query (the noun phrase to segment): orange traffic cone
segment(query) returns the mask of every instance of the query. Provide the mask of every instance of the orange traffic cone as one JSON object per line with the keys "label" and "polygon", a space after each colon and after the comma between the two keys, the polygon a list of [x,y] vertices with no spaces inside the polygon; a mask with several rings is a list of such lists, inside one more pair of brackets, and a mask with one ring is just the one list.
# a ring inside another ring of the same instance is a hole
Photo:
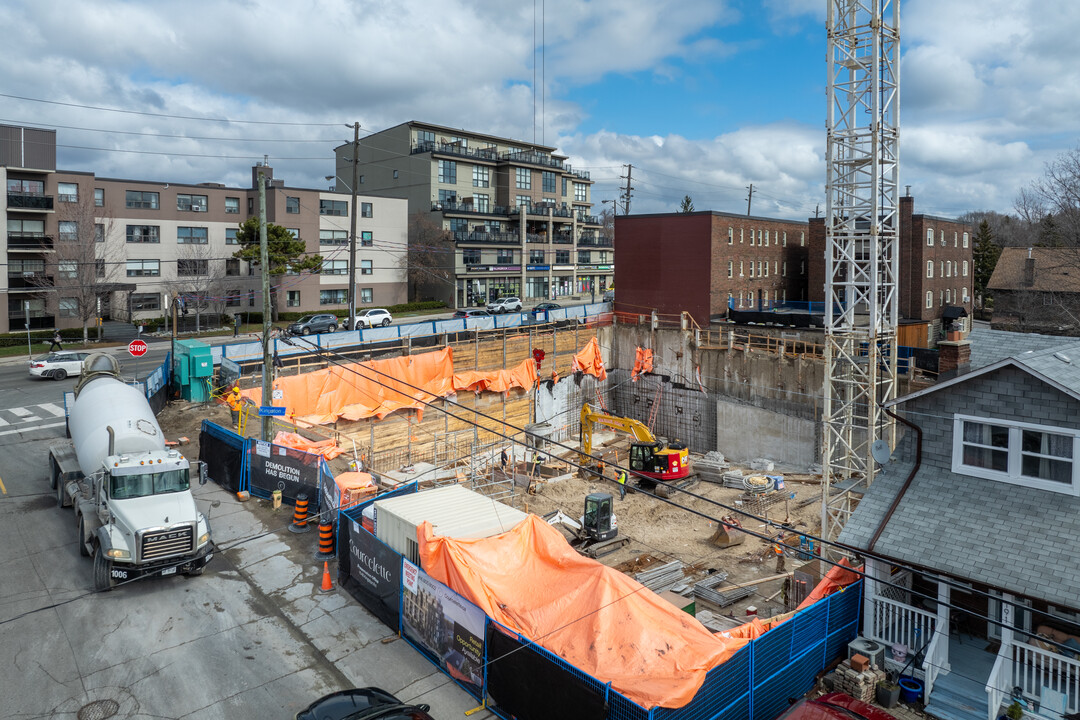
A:
{"label": "orange traffic cone", "polygon": [[328,567],[328,562],[324,560],[324,568],[322,576],[322,582],[320,591],[325,593],[333,591],[333,584]]}

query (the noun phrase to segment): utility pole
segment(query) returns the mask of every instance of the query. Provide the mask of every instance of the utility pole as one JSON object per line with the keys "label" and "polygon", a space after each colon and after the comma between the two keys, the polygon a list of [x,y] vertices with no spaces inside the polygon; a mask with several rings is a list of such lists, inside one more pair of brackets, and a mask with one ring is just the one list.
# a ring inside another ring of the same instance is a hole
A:
{"label": "utility pole", "polygon": [[752,199],[754,191],[752,182],[748,187],[749,192],[748,197],[747,216],[751,216],[751,207]]}
{"label": "utility pole", "polygon": [[623,194],[624,206],[624,215],[630,215],[630,210],[632,193],[630,192],[635,188],[631,185],[632,171],[632,164],[627,164],[627,176],[620,176],[627,181]]}
{"label": "utility pole", "polygon": [[[172,323],[171,342],[170,361],[174,368],[176,364],[175,346],[177,337],[177,319],[178,315],[177,300],[177,293],[174,291],[170,303],[170,309]],[[171,389],[168,394],[171,402]]]}
{"label": "utility pole", "polygon": [[348,270],[349,284],[347,296],[349,325],[347,329],[352,331],[355,327],[355,280],[357,219],[358,211],[357,205],[358,187],[358,168],[359,122],[355,122],[353,126],[354,131],[353,154],[352,161],[353,165],[351,191],[350,229]]}
{"label": "utility pole", "polygon": [[[261,405],[272,405],[270,336],[271,328],[271,305],[266,210],[266,181],[263,172],[258,173],[259,196],[259,227],[260,249],[261,281],[263,300],[263,329],[262,336],[263,356],[262,389]],[[261,426],[261,439],[270,442],[272,418],[263,416]]]}

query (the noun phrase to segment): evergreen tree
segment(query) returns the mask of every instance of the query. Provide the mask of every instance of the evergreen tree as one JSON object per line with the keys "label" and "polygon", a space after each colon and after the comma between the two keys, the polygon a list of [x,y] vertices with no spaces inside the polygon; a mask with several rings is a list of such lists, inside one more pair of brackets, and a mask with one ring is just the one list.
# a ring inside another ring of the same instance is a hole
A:
{"label": "evergreen tree", "polygon": [[[287,228],[267,222],[266,229],[269,267],[268,271],[271,278],[289,273],[320,273],[322,266],[322,258],[318,253],[307,254],[306,243],[292,234]],[[234,258],[244,260],[257,267],[261,259],[259,224],[259,217],[251,217],[239,225],[236,239],[241,248],[233,254]],[[273,319],[277,319],[276,289],[271,279],[271,304]]]}
{"label": "evergreen tree", "polygon": [[685,195],[677,212],[684,213],[690,213],[695,211],[694,205],[692,200],[689,195]]}
{"label": "evergreen tree", "polygon": [[993,233],[987,220],[983,219],[979,224],[973,239],[973,272],[974,292],[976,296],[984,294],[1001,252],[1001,247],[996,244]]}

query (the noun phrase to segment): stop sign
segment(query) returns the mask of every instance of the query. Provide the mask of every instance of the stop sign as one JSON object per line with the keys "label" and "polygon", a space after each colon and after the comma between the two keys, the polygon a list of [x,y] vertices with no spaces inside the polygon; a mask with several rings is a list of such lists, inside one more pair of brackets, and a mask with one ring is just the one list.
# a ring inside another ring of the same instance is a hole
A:
{"label": "stop sign", "polygon": [[148,350],[148,346],[144,341],[137,339],[130,341],[128,346],[128,350],[131,355],[137,358],[146,354]]}

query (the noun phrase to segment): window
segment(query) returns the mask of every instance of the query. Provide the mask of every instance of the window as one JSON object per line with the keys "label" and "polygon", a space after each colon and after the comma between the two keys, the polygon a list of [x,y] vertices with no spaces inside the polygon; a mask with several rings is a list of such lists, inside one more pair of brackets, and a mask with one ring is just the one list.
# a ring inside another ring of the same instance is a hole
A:
{"label": "window", "polygon": [[733,275],[733,261],[729,260],[727,264],[727,277],[732,279]]}
{"label": "window", "polygon": [[239,197],[225,197],[225,214],[239,214]]}
{"label": "window", "polygon": [[44,196],[44,182],[35,180],[22,180],[9,178],[7,182],[7,188],[9,193],[14,194]]}
{"label": "window", "polygon": [[588,185],[584,183],[578,183],[573,183],[574,193],[574,202],[588,202]]}
{"label": "window", "polygon": [[469,230],[468,220],[461,218],[451,218],[449,222],[449,230],[453,233],[467,233]]}
{"label": "window", "polygon": [[945,277],[952,277],[952,262],[945,262]]}
{"label": "window", "polygon": [[1077,481],[1073,459],[1079,432],[1071,430],[1011,421],[1003,421],[956,415],[954,421],[953,472],[1075,495],[1080,494],[1080,485]]}
{"label": "window", "polygon": [[127,260],[125,264],[126,266],[126,275],[129,277],[160,277],[160,260]]}
{"label": "window", "polygon": [[332,260],[324,259],[322,265],[321,274],[326,275],[341,275],[343,276],[348,274],[348,260]]}
{"label": "window", "polygon": [[934,242],[934,233],[932,228],[927,228],[927,246],[933,246]]}
{"label": "window", "polygon": [[590,251],[586,250],[579,250],[578,255],[577,262],[580,264],[588,264],[591,260],[591,256]]}
{"label": "window", "polygon": [[966,302],[969,300],[968,289],[966,286],[962,288],[961,302]]}
{"label": "window", "polygon": [[360,265],[361,275],[373,275],[373,260],[361,260]]}
{"label": "window", "polygon": [[95,274],[96,278],[101,279],[105,279],[106,269],[105,260],[101,258],[95,260]]}
{"label": "window", "polygon": [[103,243],[105,239],[105,228],[104,224],[99,223],[95,223],[94,230],[95,235],[94,235],[96,243]]}
{"label": "window", "polygon": [[[750,261],[749,274],[750,279],[755,277],[755,265],[754,261]],[[740,263],[740,268],[742,264],[743,263]]]}
{"label": "window", "polygon": [[764,232],[764,246],[767,247],[769,246],[770,238],[770,232],[766,229]]}
{"label": "window", "polygon": [[57,273],[61,278],[70,279],[76,279],[78,276],[78,262],[70,260],[62,260],[57,262]]}
{"label": "window", "polygon": [[149,311],[161,309],[160,296],[158,293],[132,293],[130,297],[131,311]]}
{"label": "window", "polygon": [[[758,271],[758,276],[761,277],[763,276],[762,269],[762,261],[759,260],[757,269]],[[768,263],[765,263],[765,269],[764,276],[768,277]]]}
{"label": "window", "polygon": [[543,250],[530,250],[529,260],[530,264],[543,264],[545,260],[545,254]]}
{"label": "window", "polygon": [[367,218],[373,218],[373,207],[372,203],[362,202],[361,205],[361,212],[360,217]]}
{"label": "window", "polygon": [[952,299],[951,298],[951,289],[946,289],[945,292],[945,302],[947,303],[951,303]]}
{"label": "window", "polygon": [[[744,277],[744,261],[740,260],[740,264],[739,269],[740,267],[739,277]],[[740,292],[740,296],[741,298],[741,294]]]}
{"label": "window", "polygon": [[964,248],[968,248],[969,238],[968,232],[964,232],[962,238],[962,247]]}
{"label": "window", "polygon": [[236,258],[227,258],[225,261],[225,276],[240,276],[240,260]]}
{"label": "window", "polygon": [[944,267],[945,267],[944,261],[939,261],[939,277],[944,278],[945,276],[945,271]]}
{"label": "window", "polygon": [[[254,198],[250,197],[247,200],[247,211],[249,215],[253,214],[254,210]],[[252,296],[252,300],[255,298]]]}
{"label": "window", "polygon": [[159,192],[153,192],[133,191],[129,190],[126,193],[126,207],[130,209],[151,209],[155,210],[159,208]]}
{"label": "window", "polygon": [[417,130],[417,139],[418,143],[434,143],[435,139],[434,131]]}
{"label": "window", "polygon": [[569,264],[570,260],[570,250],[555,250],[555,263],[562,265]]}
{"label": "window", "polygon": [[360,246],[365,247],[369,247],[373,246],[373,238],[372,231],[362,231],[360,234]]}
{"label": "window", "polygon": [[527,195],[516,195],[515,206],[519,208],[524,207],[528,208],[531,204],[531,197]]}
{"label": "window", "polygon": [[95,207],[104,207],[104,188],[94,188],[94,203]]}
{"label": "window", "polygon": [[320,199],[320,215],[348,216],[348,205],[347,201],[341,200],[334,200]]}
{"label": "window", "polygon": [[177,242],[180,244],[208,244],[208,228],[204,227],[181,227],[177,227]]}
{"label": "window", "polygon": [[207,195],[177,194],[177,211],[203,212],[207,212],[208,200]]}
{"label": "window", "polygon": [[933,295],[932,291],[926,291],[926,298],[925,307],[930,310],[933,306]]}
{"label": "window", "polygon": [[301,303],[300,291],[292,290],[287,291],[286,302],[287,307],[299,307]]}
{"label": "window", "polygon": [[438,169],[438,183],[455,184],[457,181],[456,171],[457,165],[456,161],[444,160],[439,160],[437,165]]}
{"label": "window", "polygon": [[362,303],[369,304],[373,302],[373,288],[360,288],[360,302]]}
{"label": "window", "polygon": [[225,228],[225,245],[238,245],[237,235],[238,229],[236,228]]}
{"label": "window", "polygon": [[344,245],[348,244],[348,235],[346,231],[342,230],[320,230],[320,245]]}
{"label": "window", "polygon": [[240,307],[241,303],[241,294],[230,294],[225,297],[224,302],[225,307]]}
{"label": "window", "polygon": [[457,194],[455,190],[440,189],[438,192],[438,200],[441,205],[453,204],[457,204]]}
{"label": "window", "polygon": [[474,208],[477,212],[485,213],[489,212],[489,194],[478,194],[473,194]]}
{"label": "window", "polygon": [[396,168],[394,171],[393,169],[393,179],[398,179],[399,177],[399,172]]}
{"label": "window", "polygon": [[786,231],[782,231],[782,246],[785,247],[787,246],[787,238]]}
{"label": "window", "polygon": [[189,277],[204,276],[208,275],[208,267],[209,261],[205,259],[179,259],[177,262],[177,277]]}
{"label": "window", "polygon": [[359,177],[359,184],[364,184],[365,180],[365,177],[362,173]]}
{"label": "window", "polygon": [[805,233],[804,231],[800,231],[800,246],[804,246],[805,244]]}
{"label": "window", "polygon": [[464,249],[462,252],[462,257],[464,265],[473,265],[481,263],[481,251],[478,249]]}
{"label": "window", "polygon": [[542,178],[542,192],[547,193],[556,193],[556,173],[543,170],[541,174]]}
{"label": "window", "polygon": [[61,241],[73,242],[78,240],[78,223],[74,221],[59,221],[58,226],[58,234]]}
{"label": "window", "polygon": [[515,168],[515,187],[518,189],[531,189],[531,170],[527,168]]}
{"label": "window", "polygon": [[744,228],[740,228],[740,244],[744,244],[745,238],[745,230]]}
{"label": "window", "polygon": [[57,198],[58,202],[73,203],[78,202],[78,183],[59,182],[57,188],[58,197]]}
{"label": "window", "polygon": [[343,304],[347,302],[347,289],[336,289],[334,290],[320,290],[320,305],[326,305]]}
{"label": "window", "polygon": [[755,240],[756,236],[755,232],[752,228],[750,231],[750,245],[753,246],[755,245]]}
{"label": "window", "polygon": [[490,168],[477,165],[473,167],[473,186],[480,188],[488,188],[490,185]]}
{"label": "window", "polygon": [[953,237],[954,244],[954,248],[958,247],[958,233],[954,231],[954,239]]}
{"label": "window", "polygon": [[[728,231],[728,244],[731,245],[733,244],[733,227],[729,226]],[[729,276],[730,278],[730,273]]]}
{"label": "window", "polygon": [[945,230],[939,230],[939,242],[942,247],[946,246],[945,234]]}
{"label": "window", "polygon": [[514,261],[513,251],[509,249],[497,249],[497,263],[501,265],[511,265]]}
{"label": "window", "polygon": [[286,196],[286,206],[285,210],[287,214],[300,214],[300,199],[297,197],[292,197]]}
{"label": "window", "polygon": [[563,176],[561,186],[561,196],[566,198],[567,194],[568,179]]}
{"label": "window", "polygon": [[287,232],[288,232],[292,235],[294,239],[299,240],[300,238],[300,232],[298,228],[286,228]]}

